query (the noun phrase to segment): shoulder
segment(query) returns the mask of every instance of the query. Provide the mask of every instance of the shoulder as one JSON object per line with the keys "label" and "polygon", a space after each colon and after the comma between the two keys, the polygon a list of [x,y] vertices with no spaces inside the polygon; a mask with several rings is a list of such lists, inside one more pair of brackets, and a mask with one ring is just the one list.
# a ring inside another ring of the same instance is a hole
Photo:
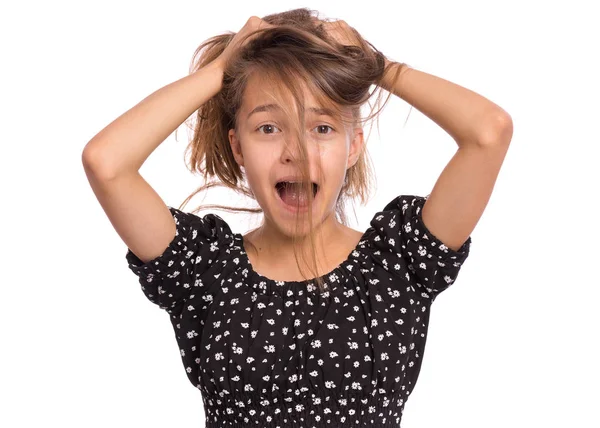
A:
{"label": "shoulder", "polygon": [[228,223],[218,215],[210,213],[202,216],[191,212],[185,212],[179,209],[169,206],[169,209],[176,223],[178,235],[191,236],[192,239],[215,240],[223,240],[231,237],[233,233]]}

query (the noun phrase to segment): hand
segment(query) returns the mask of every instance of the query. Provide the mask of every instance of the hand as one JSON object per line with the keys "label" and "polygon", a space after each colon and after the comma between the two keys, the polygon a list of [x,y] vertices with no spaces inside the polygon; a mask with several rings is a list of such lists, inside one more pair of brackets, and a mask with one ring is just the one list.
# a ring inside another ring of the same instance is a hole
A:
{"label": "hand", "polygon": [[223,68],[227,65],[228,61],[235,55],[237,51],[247,44],[251,40],[257,36],[253,35],[247,38],[248,35],[260,29],[273,28],[274,26],[256,16],[251,16],[242,28],[230,41],[225,49],[215,61],[219,62]]}
{"label": "hand", "polygon": [[344,20],[330,21],[322,21],[315,18],[317,24],[322,24],[327,34],[338,43],[345,46],[352,46],[361,47],[360,36],[358,32],[352,27],[347,24]]}

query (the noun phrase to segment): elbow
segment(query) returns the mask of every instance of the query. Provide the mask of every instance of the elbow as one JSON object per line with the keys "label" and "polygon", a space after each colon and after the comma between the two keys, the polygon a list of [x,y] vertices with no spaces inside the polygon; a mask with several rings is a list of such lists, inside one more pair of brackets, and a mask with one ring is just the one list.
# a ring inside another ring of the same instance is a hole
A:
{"label": "elbow", "polygon": [[492,116],[482,132],[479,135],[478,140],[481,145],[486,146],[509,145],[512,139],[513,131],[513,124],[511,116],[507,112],[502,112]]}
{"label": "elbow", "polygon": [[88,143],[82,152],[81,160],[86,174],[91,175],[97,178],[108,179],[112,178],[114,176],[106,165],[108,163],[103,160],[103,154],[99,150],[89,143]]}

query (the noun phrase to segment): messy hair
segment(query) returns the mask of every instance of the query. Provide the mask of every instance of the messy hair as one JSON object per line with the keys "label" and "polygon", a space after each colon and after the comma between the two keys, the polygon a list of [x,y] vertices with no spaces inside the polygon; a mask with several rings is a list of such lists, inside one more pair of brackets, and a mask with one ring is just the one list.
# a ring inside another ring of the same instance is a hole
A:
{"label": "messy hair", "polygon": [[[252,38],[225,65],[221,90],[198,109],[191,127],[193,135],[185,153],[190,155],[188,167],[191,172],[201,172],[206,183],[188,196],[180,209],[196,194],[215,186],[227,187],[252,199],[256,200],[243,171],[235,160],[228,136],[229,129],[238,130],[238,117],[245,89],[251,76],[256,75],[267,80],[276,88],[271,98],[283,109],[290,125],[289,135],[296,138],[286,137],[285,145],[294,143],[298,173],[302,178],[301,186],[308,198],[308,228],[304,229],[305,221],[303,212],[297,212],[296,232],[293,236],[295,258],[301,274],[305,277],[296,246],[298,235],[307,235],[311,250],[310,276],[303,283],[315,282],[320,291],[324,291],[324,280],[318,273],[312,210],[314,200],[308,160],[304,122],[305,107],[303,91],[305,87],[316,98],[319,106],[331,109],[353,139],[353,129],[377,116],[390,98],[391,92],[381,107],[380,83],[387,70],[385,66],[386,57],[354,30],[359,46],[342,45],[328,35],[317,12],[306,7],[266,16],[262,19],[275,27],[260,29],[247,36]],[[368,200],[374,174],[368,156],[365,143],[356,163],[347,169],[344,183],[336,200],[335,215],[340,223],[346,225],[345,204],[347,200],[360,199],[363,206]],[[197,71],[219,57],[236,34],[230,33],[215,36],[203,42],[195,51],[190,68],[190,74]],[[232,212],[262,213],[262,208],[231,207],[220,205],[203,205],[194,210],[216,208]],[[361,117],[361,108],[369,99],[378,91],[377,104],[380,108],[365,117]],[[391,81],[396,81],[400,72],[399,66]],[[247,243],[256,252],[255,245]],[[300,227],[308,232],[299,233]],[[344,111],[352,112],[349,117]],[[369,91],[374,84],[375,90]]]}

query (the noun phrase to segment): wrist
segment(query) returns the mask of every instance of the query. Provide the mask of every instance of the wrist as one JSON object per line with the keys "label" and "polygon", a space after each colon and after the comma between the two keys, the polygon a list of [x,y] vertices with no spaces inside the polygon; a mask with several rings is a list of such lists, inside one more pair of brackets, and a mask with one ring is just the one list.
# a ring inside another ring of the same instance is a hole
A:
{"label": "wrist", "polygon": [[386,57],[385,62],[385,71],[380,83],[381,87],[386,90],[393,93],[398,93],[398,86],[400,81],[400,77],[410,68],[407,64],[393,61],[389,61]]}

